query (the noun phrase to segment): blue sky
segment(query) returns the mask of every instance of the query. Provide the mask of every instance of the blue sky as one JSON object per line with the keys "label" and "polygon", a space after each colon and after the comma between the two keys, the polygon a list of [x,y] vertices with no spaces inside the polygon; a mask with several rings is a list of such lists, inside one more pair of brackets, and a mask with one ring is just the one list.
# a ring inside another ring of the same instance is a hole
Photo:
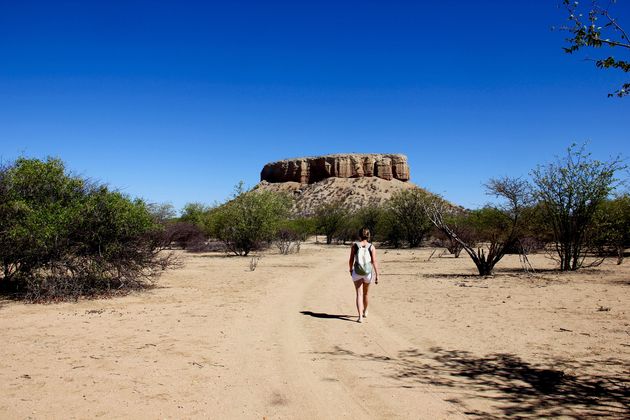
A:
{"label": "blue sky", "polygon": [[[567,19],[555,1],[459,1],[265,2],[55,1],[41,2],[0,0],[0,156],[5,163],[19,156],[62,158],[71,170],[152,202],[170,202],[178,208],[191,201],[210,203],[225,199],[239,180],[255,186],[264,163],[290,157],[349,152],[405,153],[409,158],[412,181],[462,205],[476,208],[487,201],[482,184],[496,175],[526,176],[534,166],[551,160],[573,142],[587,142],[595,157],[604,159],[620,153],[628,157],[630,101],[605,97],[623,81],[622,74],[598,70],[581,55],[566,55],[562,50],[564,34],[550,29]],[[612,10],[630,26],[630,3],[621,0]]]}

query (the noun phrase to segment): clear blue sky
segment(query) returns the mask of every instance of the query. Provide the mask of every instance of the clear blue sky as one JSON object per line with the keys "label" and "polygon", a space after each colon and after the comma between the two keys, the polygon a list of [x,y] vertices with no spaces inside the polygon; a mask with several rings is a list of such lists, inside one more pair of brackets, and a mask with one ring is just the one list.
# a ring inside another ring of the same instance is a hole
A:
{"label": "clear blue sky", "polygon": [[[172,202],[177,208],[192,200],[208,203],[226,198],[239,180],[254,186],[265,163],[283,158],[345,152],[387,152],[408,154],[413,181],[463,206],[476,207],[487,201],[482,184],[493,176],[525,176],[536,164],[547,162],[573,142],[590,141],[590,149],[598,159],[629,152],[630,97],[623,100],[605,97],[622,82],[621,74],[598,70],[581,56],[563,54],[563,33],[550,30],[567,19],[555,1],[363,1],[209,2],[169,1],[0,1],[0,157],[6,162],[19,157],[61,157],[72,171],[103,182],[151,202]],[[620,0],[615,13],[630,26],[630,4]]]}

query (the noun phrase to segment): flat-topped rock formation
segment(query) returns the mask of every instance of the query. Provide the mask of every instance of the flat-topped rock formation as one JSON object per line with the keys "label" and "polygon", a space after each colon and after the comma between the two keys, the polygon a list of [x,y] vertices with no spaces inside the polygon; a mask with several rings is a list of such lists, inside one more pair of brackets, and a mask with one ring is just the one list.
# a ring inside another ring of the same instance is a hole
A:
{"label": "flat-topped rock formation", "polygon": [[299,158],[283,160],[266,164],[261,172],[261,180],[270,183],[297,182],[301,184],[312,184],[330,178],[350,178],[377,177],[386,180],[394,179],[405,182],[410,179],[410,172],[406,156],[401,154],[336,154],[324,156]]}

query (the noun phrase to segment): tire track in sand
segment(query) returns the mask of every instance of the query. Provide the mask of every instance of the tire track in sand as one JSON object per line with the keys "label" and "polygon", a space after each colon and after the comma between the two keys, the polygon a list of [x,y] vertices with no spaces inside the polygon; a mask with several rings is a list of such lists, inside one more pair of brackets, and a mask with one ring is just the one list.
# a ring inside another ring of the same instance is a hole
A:
{"label": "tire track in sand", "polygon": [[[420,418],[457,418],[461,414],[428,386],[410,386],[393,377],[391,365],[383,362],[383,358],[395,358],[398,352],[412,348],[408,342],[390,330],[373,314],[364,325],[354,322],[353,285],[346,273],[345,249],[335,248],[311,254],[304,260],[308,268],[292,268],[280,277],[269,281],[263,310],[249,321],[249,343],[242,343],[237,348],[254,350],[250,355],[244,355],[250,379],[257,383],[259,406],[255,413],[272,418]],[[372,291],[378,303],[378,285]],[[267,356],[261,359],[259,351],[265,351]]]}
{"label": "tire track in sand", "polygon": [[[378,318],[378,296],[380,284],[371,290],[374,297],[373,311],[365,324],[354,323],[353,285],[346,271],[345,248],[326,248],[303,253],[300,267],[287,267],[273,277],[266,275],[264,263],[256,270],[257,277],[265,286],[256,292],[261,295],[255,300],[260,303],[243,310],[243,315],[232,322],[229,329],[233,332],[226,345],[234,351],[224,362],[230,371],[220,392],[223,403],[222,412],[227,417],[236,417],[324,419],[353,418],[455,418],[461,416],[455,408],[429,387],[416,385],[411,387],[394,377],[391,364],[384,362],[384,358],[394,359],[399,352],[411,348],[409,343],[393,331],[386,328]],[[331,315],[347,315],[352,317],[325,317]]]}
{"label": "tire track in sand", "polygon": [[[411,418],[432,419],[465,417],[455,406],[445,401],[450,395],[438,392],[434,387],[402,380],[399,371],[400,367],[395,362],[403,351],[426,349],[433,344],[429,339],[424,340],[423,349],[418,349],[378,318],[378,311],[387,309],[379,306],[378,295],[386,284],[371,285],[370,315],[363,324],[356,323],[356,309],[354,303],[354,287],[347,272],[346,249],[336,249],[334,257],[323,262],[327,267],[325,274],[310,280],[299,301],[301,310],[323,315],[303,316],[296,325],[306,352],[315,365],[312,369],[313,381],[326,388],[334,385],[334,392],[343,395],[345,407],[359,408],[364,418]],[[350,315],[350,317],[327,317],[333,315]]]}

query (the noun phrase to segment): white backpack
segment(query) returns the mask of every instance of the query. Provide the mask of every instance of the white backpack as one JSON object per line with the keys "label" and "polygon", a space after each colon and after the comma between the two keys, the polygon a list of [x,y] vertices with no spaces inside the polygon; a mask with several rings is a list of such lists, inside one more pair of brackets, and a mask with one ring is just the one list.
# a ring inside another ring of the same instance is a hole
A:
{"label": "white backpack", "polygon": [[372,263],[371,252],[372,244],[368,244],[368,245],[364,247],[357,241],[354,245],[355,247],[354,270],[357,275],[364,276],[369,275],[372,271]]}

